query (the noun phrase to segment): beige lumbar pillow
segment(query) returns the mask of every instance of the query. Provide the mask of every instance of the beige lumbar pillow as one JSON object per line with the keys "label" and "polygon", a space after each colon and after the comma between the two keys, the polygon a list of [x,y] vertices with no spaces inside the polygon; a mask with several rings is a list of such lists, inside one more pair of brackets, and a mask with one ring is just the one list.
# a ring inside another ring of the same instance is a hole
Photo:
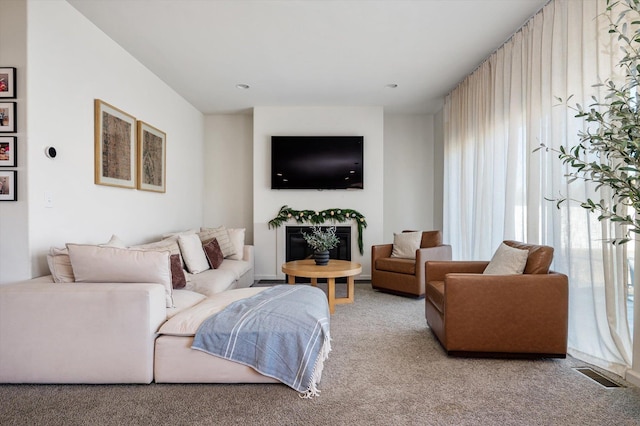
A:
{"label": "beige lumbar pillow", "polygon": [[94,245],[67,244],[68,252],[76,282],[93,283],[155,283],[162,284],[165,289],[166,307],[173,307],[172,294],[172,286],[170,262],[170,251],[149,251],[98,246]]}
{"label": "beige lumbar pillow", "polygon": [[419,231],[412,232],[394,233],[394,239],[391,257],[411,259],[416,259],[416,250],[420,249],[420,244],[423,232]]}
{"label": "beige lumbar pillow", "polygon": [[502,242],[494,254],[489,264],[485,269],[484,274],[499,275],[505,275],[522,274],[526,265],[529,253],[528,250],[519,249],[509,246]]}
{"label": "beige lumbar pillow", "polygon": [[[68,249],[66,248],[51,247],[47,257],[48,265],[54,282],[60,283],[76,282],[69,256]],[[127,248],[124,243],[117,235],[113,234],[109,241],[98,245],[102,247],[114,247]]]}

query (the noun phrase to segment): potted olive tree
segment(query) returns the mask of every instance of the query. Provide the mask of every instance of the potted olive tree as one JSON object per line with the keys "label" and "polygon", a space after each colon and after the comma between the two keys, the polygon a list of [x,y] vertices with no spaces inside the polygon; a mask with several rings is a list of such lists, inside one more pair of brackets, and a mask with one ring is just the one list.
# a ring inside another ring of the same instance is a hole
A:
{"label": "potted olive tree", "polygon": [[311,233],[302,232],[303,237],[307,243],[314,251],[314,258],[317,265],[327,265],[329,261],[329,250],[337,246],[340,241],[336,234],[336,227],[334,226],[326,227],[323,231],[323,228],[319,226],[313,226],[313,229]]}

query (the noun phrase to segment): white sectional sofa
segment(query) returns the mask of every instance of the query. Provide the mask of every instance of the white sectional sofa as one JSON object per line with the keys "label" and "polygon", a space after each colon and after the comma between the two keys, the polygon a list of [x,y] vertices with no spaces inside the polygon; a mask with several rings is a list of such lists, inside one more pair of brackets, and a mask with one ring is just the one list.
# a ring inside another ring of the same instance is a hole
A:
{"label": "white sectional sofa", "polygon": [[[254,271],[253,246],[244,245],[241,258],[225,258],[217,269],[208,269],[196,274],[186,273],[187,282],[185,288],[177,289],[159,283],[166,274],[165,267],[170,257],[167,251],[140,252],[137,247],[132,255],[141,256],[140,265],[146,265],[146,258],[162,256],[163,274],[150,274],[159,278],[145,282],[139,279],[134,282],[54,282],[68,280],[54,265],[54,274],[0,287],[0,383],[140,383],[161,382],[253,382],[277,382],[248,367],[190,349],[195,331],[202,320],[232,302],[257,293],[262,288],[252,288]],[[123,265],[120,256],[130,256],[129,249],[109,248],[98,250],[94,246],[89,248],[90,255],[115,256],[118,265]],[[97,273],[110,274],[93,265],[84,269],[74,264],[72,270],[79,273],[75,278],[85,281]],[[72,261],[79,261],[73,247],[68,252]],[[112,269],[127,269],[125,265]]]}

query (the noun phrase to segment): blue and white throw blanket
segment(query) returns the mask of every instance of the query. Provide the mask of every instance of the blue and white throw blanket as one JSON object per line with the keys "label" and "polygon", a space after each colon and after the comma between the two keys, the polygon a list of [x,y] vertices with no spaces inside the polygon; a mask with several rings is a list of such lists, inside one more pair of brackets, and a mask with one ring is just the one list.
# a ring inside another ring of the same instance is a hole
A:
{"label": "blue and white throw blanket", "polygon": [[330,351],[330,317],[327,299],[323,291],[314,287],[302,285],[278,285],[269,288],[251,297],[233,302],[220,312],[206,319],[200,326],[195,335],[192,348],[229,360],[250,366],[261,374],[274,378],[300,392],[302,397],[309,398],[318,394],[317,384],[320,380],[324,362]]}

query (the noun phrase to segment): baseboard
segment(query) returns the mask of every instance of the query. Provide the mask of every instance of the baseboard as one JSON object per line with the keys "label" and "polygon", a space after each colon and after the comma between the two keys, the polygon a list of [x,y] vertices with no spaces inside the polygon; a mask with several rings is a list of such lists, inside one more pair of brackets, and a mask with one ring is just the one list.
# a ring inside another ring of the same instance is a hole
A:
{"label": "baseboard", "polygon": [[627,370],[625,374],[625,380],[626,380],[636,386],[640,387],[640,372],[639,372],[632,370]]}

